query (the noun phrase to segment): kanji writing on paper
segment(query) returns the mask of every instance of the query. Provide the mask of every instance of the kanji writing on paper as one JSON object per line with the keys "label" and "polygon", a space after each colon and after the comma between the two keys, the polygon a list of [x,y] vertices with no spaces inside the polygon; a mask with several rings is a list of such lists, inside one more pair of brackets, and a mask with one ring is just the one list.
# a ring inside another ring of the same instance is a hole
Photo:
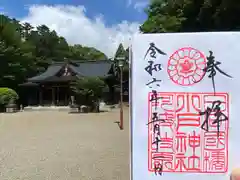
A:
{"label": "kanji writing on paper", "polygon": [[199,112],[200,115],[205,115],[205,119],[202,125],[201,126],[202,129],[206,131],[209,131],[209,118],[212,112],[213,114],[214,112],[215,120],[211,123],[213,124],[217,124],[217,128],[218,136],[219,136],[220,125],[221,121],[225,121],[229,119],[228,118],[225,114],[221,112],[220,105],[221,105],[221,101],[217,100],[218,101],[213,101],[212,103],[212,107],[207,107],[207,109],[203,112]]}
{"label": "kanji writing on paper", "polygon": [[166,55],[166,53],[162,51],[162,50],[157,47],[156,47],[155,43],[151,42],[153,43],[150,43],[150,45],[144,57],[145,60],[147,56],[150,52],[150,57],[152,58],[156,58],[156,54],[158,53],[162,55]]}
{"label": "kanji writing on paper", "polygon": [[207,58],[208,62],[207,60],[207,67],[205,68],[204,69],[205,72],[209,73],[208,77],[212,79],[212,82],[214,93],[216,92],[215,81],[215,79],[214,79],[217,73],[217,71],[226,76],[230,78],[231,78],[233,77],[229,75],[220,69],[218,66],[221,65],[221,62],[217,61],[215,61],[215,57],[213,56],[213,52],[211,51],[209,51],[210,55]]}
{"label": "kanji writing on paper", "polygon": [[[158,72],[162,70],[162,64],[158,63],[156,63],[157,58],[157,54],[164,55],[166,55],[166,53],[161,50],[157,47],[156,47],[154,43],[150,43],[150,45],[145,55],[144,59],[148,58],[148,64],[145,68],[145,70],[151,77],[153,79],[146,83],[147,86],[151,88],[153,84],[157,86],[158,87],[160,87],[160,83],[162,80],[156,78],[153,74],[153,72]],[[157,152],[159,149],[159,143],[161,142],[160,135],[160,125],[156,124],[154,126],[154,138],[152,142],[155,146]],[[155,105],[155,110],[156,108],[160,97],[157,96],[157,91],[155,88],[152,92],[151,99],[149,99],[149,101],[154,103]],[[155,175],[162,175],[162,167],[161,163],[158,163],[154,165],[155,173]],[[152,121],[154,122],[159,121],[158,117],[156,113],[152,112]],[[148,56],[149,54],[149,58]]]}
{"label": "kanji writing on paper", "polygon": [[155,84],[158,86],[156,87],[160,87],[160,84],[161,80],[153,76],[153,72],[158,72],[162,70],[162,64],[158,63],[156,63],[157,58],[158,59],[157,55],[161,55],[162,56],[167,54],[160,49],[153,43],[150,43],[149,48],[148,48],[144,57],[144,59],[148,59],[148,65],[146,65],[145,70],[148,74],[152,77],[150,81],[145,84],[151,88],[152,88],[152,85]]}
{"label": "kanji writing on paper", "polygon": [[[160,99],[157,104],[149,101],[149,107],[148,142],[148,163],[149,171],[156,173],[161,169],[161,173],[166,172],[216,173],[223,173],[227,171],[228,157],[228,120],[224,120],[224,116],[229,118],[229,101],[227,93],[176,93],[158,92],[157,94]],[[212,110],[208,112],[208,131],[201,128],[206,120],[206,116],[201,115],[208,107]],[[148,94],[151,99],[152,92]],[[216,120],[217,116],[220,120]],[[157,120],[153,120],[154,117]]]}

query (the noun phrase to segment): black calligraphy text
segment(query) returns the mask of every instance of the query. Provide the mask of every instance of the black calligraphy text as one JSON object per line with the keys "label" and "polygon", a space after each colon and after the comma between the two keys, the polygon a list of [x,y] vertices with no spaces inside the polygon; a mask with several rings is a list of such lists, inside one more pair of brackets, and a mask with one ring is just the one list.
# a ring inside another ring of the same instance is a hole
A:
{"label": "black calligraphy text", "polygon": [[199,112],[200,115],[205,115],[205,119],[202,125],[201,126],[202,129],[206,131],[209,131],[209,118],[212,113],[213,113],[213,115],[217,118],[211,123],[213,124],[217,124],[217,128],[218,136],[219,136],[220,127],[220,123],[224,121],[227,121],[228,119],[228,118],[225,114],[221,112],[221,110],[220,106],[222,102],[218,100],[219,101],[213,101],[211,109],[210,107],[206,107],[208,108],[203,112]]}
{"label": "black calligraphy text", "polygon": [[214,95],[216,91],[215,82],[215,77],[217,73],[217,71],[226,76],[230,78],[231,78],[233,77],[229,75],[220,69],[219,65],[221,65],[221,62],[217,61],[215,61],[215,57],[213,56],[213,52],[211,51],[209,51],[210,55],[207,58],[207,66],[208,67],[204,68],[204,70],[206,73],[209,73],[208,77],[211,78],[214,92]]}

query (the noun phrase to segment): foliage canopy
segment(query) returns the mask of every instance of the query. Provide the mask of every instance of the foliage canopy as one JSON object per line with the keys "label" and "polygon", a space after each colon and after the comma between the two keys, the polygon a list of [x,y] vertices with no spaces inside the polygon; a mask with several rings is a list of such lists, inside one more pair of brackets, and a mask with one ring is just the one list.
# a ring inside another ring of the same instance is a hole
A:
{"label": "foliage canopy", "polygon": [[103,94],[103,90],[106,86],[105,82],[100,78],[98,77],[79,77],[76,81],[71,84],[71,89],[75,92],[78,97],[77,98],[77,102],[80,98],[81,103],[84,103],[84,105],[88,105],[91,104],[101,98]]}
{"label": "foliage canopy", "polygon": [[144,33],[153,33],[176,32],[195,32],[218,31],[238,31],[240,28],[240,19],[238,18],[240,14],[240,0],[152,0],[146,11],[148,17],[146,21],[140,26],[140,31]]}
{"label": "foliage canopy", "polygon": [[14,103],[17,99],[18,100],[19,97],[17,93],[13,90],[9,88],[0,88],[0,105],[6,105],[10,103]]}
{"label": "foliage canopy", "polygon": [[0,64],[1,62],[0,71],[0,87],[9,87],[15,89],[17,89],[18,84],[22,83],[29,77],[35,76],[36,74],[44,72],[51,62],[56,61],[64,61],[64,59],[81,60],[102,60],[107,59],[106,55],[98,50],[92,47],[85,47],[81,45],[69,45],[64,37],[59,36],[55,31],[51,30],[46,26],[42,25],[35,28],[28,23],[23,24],[16,20],[0,14]]}

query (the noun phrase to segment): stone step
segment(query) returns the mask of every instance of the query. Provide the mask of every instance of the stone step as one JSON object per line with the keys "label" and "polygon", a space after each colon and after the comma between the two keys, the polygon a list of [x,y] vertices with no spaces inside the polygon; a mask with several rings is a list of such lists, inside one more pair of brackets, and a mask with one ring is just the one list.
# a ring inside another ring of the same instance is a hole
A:
{"label": "stone step", "polygon": [[[76,108],[71,108],[68,106],[47,106],[49,107],[45,106],[26,106],[28,107],[24,107],[23,111],[59,111],[63,112],[61,111],[70,112],[76,112],[79,110]],[[100,111],[111,111],[112,108],[109,106],[100,106]]]}
{"label": "stone step", "polygon": [[63,107],[59,106],[48,106],[50,107],[44,106],[39,106],[35,107],[31,106],[26,106],[28,107],[24,107],[23,111],[66,111],[66,112],[70,111],[70,107],[68,106],[61,106]]}

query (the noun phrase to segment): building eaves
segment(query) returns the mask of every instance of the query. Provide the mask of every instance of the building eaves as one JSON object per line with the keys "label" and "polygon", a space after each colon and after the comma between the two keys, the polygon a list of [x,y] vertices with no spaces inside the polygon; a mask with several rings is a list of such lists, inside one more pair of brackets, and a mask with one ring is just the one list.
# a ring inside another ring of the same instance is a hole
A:
{"label": "building eaves", "polygon": [[43,81],[48,78],[52,76],[55,76],[61,69],[63,65],[61,64],[53,64],[55,65],[50,65],[46,71],[41,74],[38,75],[28,79],[28,81],[32,82],[36,82]]}

